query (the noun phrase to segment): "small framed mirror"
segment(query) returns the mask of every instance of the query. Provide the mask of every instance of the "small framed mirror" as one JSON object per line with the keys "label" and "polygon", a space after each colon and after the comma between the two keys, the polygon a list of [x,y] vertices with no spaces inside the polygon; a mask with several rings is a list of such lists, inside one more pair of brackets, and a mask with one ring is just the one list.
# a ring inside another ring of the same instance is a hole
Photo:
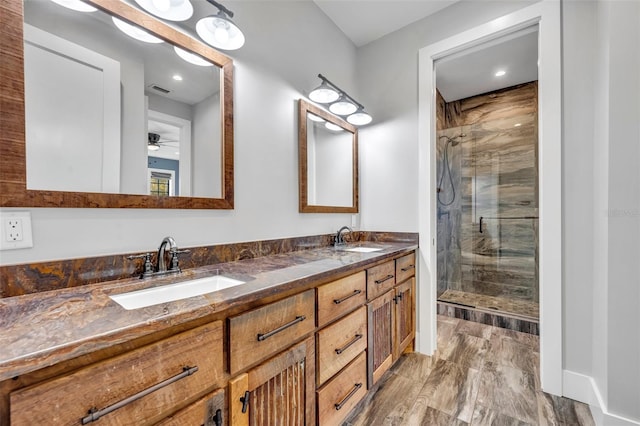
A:
{"label": "small framed mirror", "polygon": [[355,213],[359,212],[358,191],[358,135],[356,127],[323,109],[300,98],[298,103],[299,121],[299,211],[305,213]]}

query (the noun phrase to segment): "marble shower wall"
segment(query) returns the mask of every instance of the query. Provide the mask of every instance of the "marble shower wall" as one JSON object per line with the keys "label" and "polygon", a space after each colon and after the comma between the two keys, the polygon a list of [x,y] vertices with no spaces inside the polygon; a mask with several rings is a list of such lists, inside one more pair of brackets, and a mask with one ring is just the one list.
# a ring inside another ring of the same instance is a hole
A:
{"label": "marble shower wall", "polygon": [[[537,81],[491,93],[444,104],[444,128],[438,132],[438,180],[444,175],[438,206],[438,295],[448,289],[538,302],[538,255],[537,238],[538,230],[537,141]],[[466,134],[457,146],[448,146],[448,157],[453,183],[452,191],[444,161],[446,138]],[[450,206],[443,205],[452,199],[453,189],[457,195]]]}

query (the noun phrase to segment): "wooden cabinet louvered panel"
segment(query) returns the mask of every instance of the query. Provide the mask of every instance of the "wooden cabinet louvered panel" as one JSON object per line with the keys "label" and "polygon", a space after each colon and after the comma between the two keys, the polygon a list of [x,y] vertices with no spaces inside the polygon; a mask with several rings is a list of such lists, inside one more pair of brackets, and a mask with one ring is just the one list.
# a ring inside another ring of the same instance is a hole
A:
{"label": "wooden cabinet louvered panel", "polygon": [[231,380],[229,388],[230,392],[229,408],[230,412],[230,424],[237,426],[249,425],[254,426],[282,426],[315,425],[315,347],[313,338],[309,338],[253,369]]}
{"label": "wooden cabinet louvered panel", "polygon": [[394,331],[394,325],[393,321],[394,317],[394,289],[390,291],[367,304],[368,312],[368,370],[367,378],[369,387],[373,386],[377,381],[390,367],[392,363]]}

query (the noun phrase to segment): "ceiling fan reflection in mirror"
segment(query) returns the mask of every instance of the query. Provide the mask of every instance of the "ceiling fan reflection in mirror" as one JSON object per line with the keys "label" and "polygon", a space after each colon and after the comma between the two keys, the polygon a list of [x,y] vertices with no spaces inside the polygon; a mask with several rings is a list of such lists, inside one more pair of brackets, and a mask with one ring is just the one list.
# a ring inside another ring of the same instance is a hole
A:
{"label": "ceiling fan reflection in mirror", "polygon": [[179,153],[180,149],[179,144],[179,140],[171,138],[171,135],[167,134],[167,135],[150,131],[148,135],[147,149],[150,156],[164,158],[168,159],[179,160]]}

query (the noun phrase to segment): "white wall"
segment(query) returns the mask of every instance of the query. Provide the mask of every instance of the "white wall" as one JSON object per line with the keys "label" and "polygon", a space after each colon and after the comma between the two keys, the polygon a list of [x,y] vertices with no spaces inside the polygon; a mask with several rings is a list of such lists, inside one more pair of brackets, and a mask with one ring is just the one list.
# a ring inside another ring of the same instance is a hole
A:
{"label": "white wall", "polygon": [[192,137],[193,144],[192,159],[192,168],[195,172],[192,175],[193,188],[192,195],[202,197],[221,198],[222,194],[221,147],[222,135],[220,113],[220,96],[218,91],[192,107],[193,120],[192,125],[193,130]]}
{"label": "white wall", "polygon": [[322,73],[350,93],[355,92],[355,47],[312,2],[288,1],[270,2],[244,1],[234,3],[235,21],[245,32],[247,42],[243,48],[229,54],[235,61],[234,111],[235,117],[235,209],[230,211],[202,210],[78,209],[2,209],[32,212],[34,248],[0,252],[0,265],[13,264],[137,251],[155,250],[164,236],[171,234],[182,247],[336,232],[340,226],[352,223],[349,214],[298,214],[297,137],[297,116],[296,101],[319,84],[318,73]]}

